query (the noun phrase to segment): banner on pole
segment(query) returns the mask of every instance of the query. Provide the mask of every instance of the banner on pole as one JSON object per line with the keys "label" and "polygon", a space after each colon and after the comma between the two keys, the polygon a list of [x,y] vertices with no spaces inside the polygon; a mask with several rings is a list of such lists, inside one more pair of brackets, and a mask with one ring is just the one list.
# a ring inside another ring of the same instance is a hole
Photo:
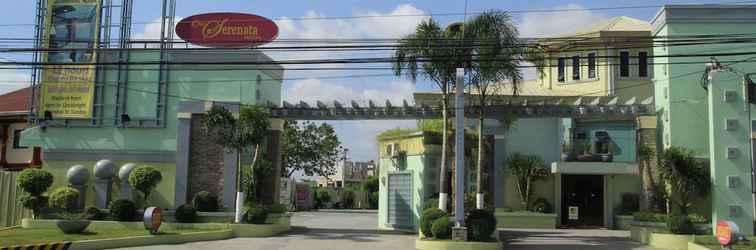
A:
{"label": "banner on pole", "polygon": [[42,60],[45,64],[42,68],[42,76],[40,88],[40,101],[39,113],[41,117],[46,111],[50,111],[54,117],[67,118],[91,118],[94,91],[96,52],[94,50],[99,42],[99,25],[101,0],[48,0],[43,46],[50,50],[43,54]]}

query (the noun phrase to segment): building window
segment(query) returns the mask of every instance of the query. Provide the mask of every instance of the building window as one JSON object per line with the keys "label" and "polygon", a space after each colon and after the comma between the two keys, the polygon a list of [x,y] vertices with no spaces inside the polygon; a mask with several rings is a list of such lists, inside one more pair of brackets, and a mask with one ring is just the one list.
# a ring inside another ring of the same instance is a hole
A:
{"label": "building window", "polygon": [[256,100],[259,101],[261,100],[261,92],[258,88],[256,91]]}
{"label": "building window", "polygon": [[646,52],[639,52],[638,55],[638,73],[639,77],[648,77],[648,53]]}
{"label": "building window", "polygon": [[592,79],[596,78],[596,53],[590,53],[587,55],[588,59],[588,78],[590,79]]}
{"label": "building window", "polygon": [[16,149],[23,149],[28,148],[20,145],[21,132],[24,130],[14,130],[13,133],[13,148]]}
{"label": "building window", "polygon": [[625,51],[621,51],[623,52],[620,52],[620,77],[629,77],[629,52]]}
{"label": "building window", "polygon": [[558,81],[560,82],[564,82],[565,80],[565,58],[559,58],[558,61]]}
{"label": "building window", "polygon": [[580,57],[578,56],[573,56],[572,59],[572,79],[575,80],[580,80]]}
{"label": "building window", "polygon": [[259,85],[261,84],[261,77],[262,76],[258,75],[256,77],[256,84]]}

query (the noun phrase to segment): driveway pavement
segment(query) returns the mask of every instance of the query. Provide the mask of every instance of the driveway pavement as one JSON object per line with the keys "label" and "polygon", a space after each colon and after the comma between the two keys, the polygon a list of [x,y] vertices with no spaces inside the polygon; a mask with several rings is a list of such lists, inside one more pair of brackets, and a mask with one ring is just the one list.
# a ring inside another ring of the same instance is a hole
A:
{"label": "driveway pavement", "polygon": [[511,250],[549,249],[574,250],[653,250],[653,248],[634,242],[629,239],[629,231],[601,230],[587,230],[581,229],[577,230],[569,229],[550,230],[528,229],[501,229],[500,236],[505,241],[505,245],[504,249]]}
{"label": "driveway pavement", "polygon": [[301,249],[316,250],[376,250],[380,249],[401,250],[410,250],[414,249],[415,234],[406,234],[377,230],[376,225],[378,220],[376,213],[344,213],[322,212],[303,212],[294,214],[292,218],[292,228],[287,235],[263,238],[236,238],[218,241],[197,242],[178,245],[158,245],[146,247],[130,248],[123,249],[170,249],[202,249],[225,250],[243,249],[248,250],[297,250]]}

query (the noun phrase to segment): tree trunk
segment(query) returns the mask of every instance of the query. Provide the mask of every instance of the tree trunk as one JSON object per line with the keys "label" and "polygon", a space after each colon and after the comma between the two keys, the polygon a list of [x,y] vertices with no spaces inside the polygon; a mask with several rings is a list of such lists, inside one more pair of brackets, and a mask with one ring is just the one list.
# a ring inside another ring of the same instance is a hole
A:
{"label": "tree trunk", "polygon": [[447,158],[448,136],[447,132],[448,130],[448,92],[443,90],[442,101],[442,140],[441,159],[439,173],[439,203],[438,205],[440,210],[447,211],[448,194],[447,191]]}
{"label": "tree trunk", "polygon": [[477,162],[476,185],[476,209],[484,209],[484,198],[482,184],[483,186],[483,169],[484,171],[483,162],[484,153],[483,140],[483,122],[484,120],[483,115],[483,111],[481,110],[479,115],[478,128],[478,149]]}
{"label": "tree trunk", "polygon": [[653,202],[657,199],[655,197],[654,182],[650,167],[650,160],[643,160],[640,169],[642,177],[642,186],[643,190],[642,195],[643,200],[641,209],[642,211],[651,212],[658,210]]}
{"label": "tree trunk", "polygon": [[242,211],[243,207],[244,195],[242,188],[242,170],[241,166],[243,149],[237,149],[237,163],[236,190],[237,192],[235,204],[235,223],[239,224],[242,220]]}
{"label": "tree trunk", "polygon": [[255,185],[254,191],[254,195],[253,200],[259,202],[260,200],[260,188],[259,188],[261,180],[262,180],[263,176],[256,176],[254,173],[255,166],[258,159],[259,154],[260,146],[258,143],[255,147],[254,151],[250,168],[250,172],[253,179],[253,185]]}

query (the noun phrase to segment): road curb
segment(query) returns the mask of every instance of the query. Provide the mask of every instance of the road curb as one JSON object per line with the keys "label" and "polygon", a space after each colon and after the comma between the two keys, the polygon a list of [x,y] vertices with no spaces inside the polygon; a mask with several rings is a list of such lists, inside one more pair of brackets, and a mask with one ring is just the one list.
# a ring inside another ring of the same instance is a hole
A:
{"label": "road curb", "polygon": [[376,210],[359,210],[339,209],[319,209],[317,210],[313,210],[312,212],[332,213],[355,213],[372,214],[376,214],[379,212]]}

